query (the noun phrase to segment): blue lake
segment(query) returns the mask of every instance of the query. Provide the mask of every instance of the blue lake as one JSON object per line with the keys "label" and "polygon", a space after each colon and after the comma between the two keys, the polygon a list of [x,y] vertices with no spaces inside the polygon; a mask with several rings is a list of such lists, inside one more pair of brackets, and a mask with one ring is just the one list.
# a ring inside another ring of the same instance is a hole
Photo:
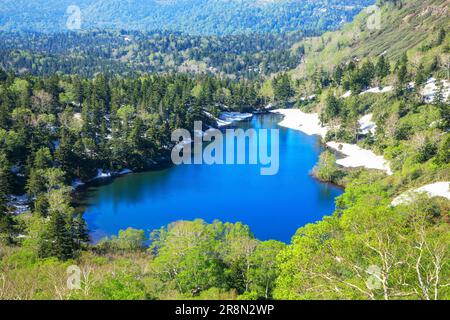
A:
{"label": "blue lake", "polygon": [[85,216],[94,242],[105,236],[116,235],[119,230],[129,227],[150,231],[178,220],[192,220],[200,218],[210,223],[216,219],[226,222],[242,222],[248,225],[258,239],[265,240],[272,239],[288,242],[299,227],[320,220],[334,211],[334,199],[342,193],[342,189],[332,185],[319,182],[309,175],[323,149],[318,139],[290,129],[281,128],[276,125],[281,119],[279,115],[267,114],[255,116],[249,120],[238,123],[235,127],[246,129],[279,128],[279,173],[272,176],[260,176],[260,167],[256,165],[180,165],[163,170],[129,175],[119,178],[104,186],[89,188],[85,194]]}

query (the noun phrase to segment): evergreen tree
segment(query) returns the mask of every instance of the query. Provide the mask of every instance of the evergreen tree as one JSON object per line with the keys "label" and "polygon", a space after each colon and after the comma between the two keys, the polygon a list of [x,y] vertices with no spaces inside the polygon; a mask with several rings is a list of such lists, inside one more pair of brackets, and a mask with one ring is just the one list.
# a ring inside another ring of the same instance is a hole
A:
{"label": "evergreen tree", "polygon": [[289,75],[287,74],[283,74],[273,80],[273,85],[275,101],[282,102],[286,102],[293,96],[294,92],[291,85],[291,81]]}
{"label": "evergreen tree", "polygon": [[0,242],[12,243],[13,239],[15,227],[14,226],[14,221],[8,207],[8,198],[10,193],[10,189],[9,168],[8,163],[4,154],[0,154]]}
{"label": "evergreen tree", "polygon": [[75,244],[73,238],[73,232],[71,223],[72,219],[62,212],[57,211],[52,213],[48,222],[48,229],[47,238],[48,244],[44,253],[45,256],[54,256],[61,260],[66,260],[74,257],[75,253]]}
{"label": "evergreen tree", "polygon": [[74,219],[73,220],[73,236],[75,247],[78,250],[82,248],[82,246],[88,244],[90,240],[89,235],[87,224],[81,213],[77,215],[76,215]]}
{"label": "evergreen tree", "polygon": [[425,70],[423,64],[421,63],[418,67],[417,72],[415,78],[415,82],[416,86],[420,86],[424,84],[426,82],[427,78]]}
{"label": "evergreen tree", "polygon": [[404,54],[401,60],[400,60],[396,69],[397,69],[397,78],[400,86],[404,86],[406,83],[408,79],[408,70],[407,66],[408,62],[408,59],[406,54]]}
{"label": "evergreen tree", "polygon": [[340,102],[331,91],[326,98],[325,107],[321,114],[320,115],[320,119],[323,125],[324,124],[328,122],[333,119],[338,117],[341,110],[341,104]]}
{"label": "evergreen tree", "polygon": [[384,79],[386,77],[390,74],[390,65],[388,59],[383,55],[381,55],[378,59],[376,66],[376,74],[380,79]]}
{"label": "evergreen tree", "polygon": [[333,76],[333,80],[337,86],[341,85],[343,76],[344,75],[344,71],[341,65],[339,65],[335,68]]}

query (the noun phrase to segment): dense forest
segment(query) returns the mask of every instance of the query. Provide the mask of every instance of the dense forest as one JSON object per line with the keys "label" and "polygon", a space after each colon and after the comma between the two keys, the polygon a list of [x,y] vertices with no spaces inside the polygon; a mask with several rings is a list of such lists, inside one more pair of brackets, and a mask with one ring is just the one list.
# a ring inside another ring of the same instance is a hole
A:
{"label": "dense forest", "polygon": [[[450,180],[450,105],[448,99],[450,28],[439,23],[441,11],[431,11],[439,17],[422,40],[406,50],[395,47],[397,40],[388,36],[384,38],[396,51],[363,56],[346,55],[348,51],[365,52],[372,43],[341,42],[339,49],[327,38],[303,39],[295,46],[304,45],[305,58],[299,68],[273,75],[270,79],[240,80],[208,75],[150,74],[123,76],[100,73],[86,78],[89,72],[74,68],[72,75],[56,74],[37,68],[31,74],[0,70],[0,299],[410,299],[450,299],[450,203],[448,199],[420,194],[405,202],[394,204],[393,199],[407,191],[433,182]],[[193,121],[202,119],[205,125],[215,126],[215,117],[223,110],[248,111],[265,107],[269,102],[277,106],[292,104],[306,112],[318,112],[322,123],[332,129],[323,140],[352,143],[384,156],[391,163],[392,176],[376,170],[342,168],[336,164],[336,155],[328,150],[321,155],[313,174],[321,179],[345,186],[345,193],[336,199],[336,211],[321,221],[301,227],[288,243],[256,240],[248,226],[217,221],[209,224],[201,220],[176,222],[151,232],[129,228],[95,244],[89,243],[88,226],[75,209],[73,182],[93,179],[100,169],[118,172],[123,169],[144,170],[165,159],[171,146],[170,133],[173,128],[192,128]],[[411,18],[410,6],[423,8],[446,1],[383,1],[383,17],[424,19],[421,9]],[[66,286],[67,268],[76,264],[81,270],[81,288],[73,291]],[[372,132],[361,133],[358,120],[370,113],[376,126]],[[333,53],[338,59],[326,67],[320,63],[312,71],[307,67],[310,62]],[[11,196],[24,193],[32,205],[23,212],[18,212],[20,201]],[[53,38],[36,36],[33,46]],[[345,30],[336,32],[337,39],[347,38]],[[22,36],[7,35],[12,44]],[[430,94],[426,89],[431,83],[436,87]],[[323,43],[318,50],[313,43]]]}
{"label": "dense forest", "polygon": [[303,52],[301,45],[293,51],[291,47],[305,36],[316,35],[319,31],[272,34],[231,35],[222,37],[214,36],[205,37],[184,35],[180,33],[158,32],[141,33],[143,32],[95,31],[91,32],[67,32],[52,34],[29,32],[16,33],[0,32],[0,64],[5,69],[23,73],[28,72],[35,75],[76,74],[91,77],[97,73],[129,75],[156,72],[160,73],[181,72],[195,74],[204,74],[219,75],[235,78],[255,79],[294,68],[300,62]]}
{"label": "dense forest", "polygon": [[182,32],[193,35],[223,35],[249,33],[275,33],[302,30],[325,30],[336,29],[344,22],[349,21],[364,7],[373,3],[373,0],[303,0],[261,1],[247,0],[234,1],[222,0],[135,0],[131,1],[115,0],[80,0],[76,2],[65,0],[56,1],[48,0],[39,0],[31,2],[26,0],[3,0],[0,4],[0,29],[8,31],[23,31],[58,32],[67,30],[67,21],[72,21],[71,16],[78,17],[75,11],[70,11],[69,6],[76,5],[79,10],[81,21],[81,29],[103,29],[107,28],[149,31],[158,30]]}

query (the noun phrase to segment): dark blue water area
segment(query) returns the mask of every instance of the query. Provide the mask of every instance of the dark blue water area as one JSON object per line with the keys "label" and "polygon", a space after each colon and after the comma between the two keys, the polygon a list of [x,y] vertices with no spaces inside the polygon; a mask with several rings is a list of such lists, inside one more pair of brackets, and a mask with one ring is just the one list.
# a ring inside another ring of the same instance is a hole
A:
{"label": "dark blue water area", "polygon": [[300,227],[320,220],[334,211],[335,198],[343,192],[339,187],[317,181],[310,174],[323,148],[320,144],[319,139],[294,130],[277,127],[282,116],[270,114],[256,115],[251,119],[235,125],[243,129],[253,128],[257,131],[262,128],[279,128],[279,170],[277,174],[264,176],[260,174],[261,165],[181,165],[158,171],[133,174],[116,179],[112,183],[98,187],[90,187],[85,194],[86,207],[84,216],[88,224],[94,242],[106,236],[117,235],[120,230],[130,227],[144,230],[148,232],[176,221],[200,219],[211,222],[217,219],[226,222],[241,222],[248,225],[257,238],[263,240],[273,239],[288,242]]}

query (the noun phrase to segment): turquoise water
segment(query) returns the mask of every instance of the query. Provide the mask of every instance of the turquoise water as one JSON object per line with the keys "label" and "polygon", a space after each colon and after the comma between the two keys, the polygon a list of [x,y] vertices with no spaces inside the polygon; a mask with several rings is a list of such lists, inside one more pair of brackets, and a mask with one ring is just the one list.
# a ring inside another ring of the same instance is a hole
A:
{"label": "turquoise water", "polygon": [[273,239],[288,242],[300,226],[320,220],[334,211],[334,199],[342,193],[341,189],[335,186],[318,182],[309,175],[323,149],[317,137],[311,137],[297,131],[277,127],[282,116],[269,114],[255,116],[251,119],[237,124],[236,127],[245,129],[250,128],[279,128],[280,164],[278,174],[271,176],[261,176],[259,165],[182,165],[159,171],[133,174],[119,178],[107,185],[89,188],[85,195],[86,208],[85,216],[94,242],[103,237],[117,234],[119,230],[131,227],[150,231],[178,220],[191,220],[199,218],[211,223],[215,219],[230,222],[240,221],[249,225],[256,237],[262,240]]}

